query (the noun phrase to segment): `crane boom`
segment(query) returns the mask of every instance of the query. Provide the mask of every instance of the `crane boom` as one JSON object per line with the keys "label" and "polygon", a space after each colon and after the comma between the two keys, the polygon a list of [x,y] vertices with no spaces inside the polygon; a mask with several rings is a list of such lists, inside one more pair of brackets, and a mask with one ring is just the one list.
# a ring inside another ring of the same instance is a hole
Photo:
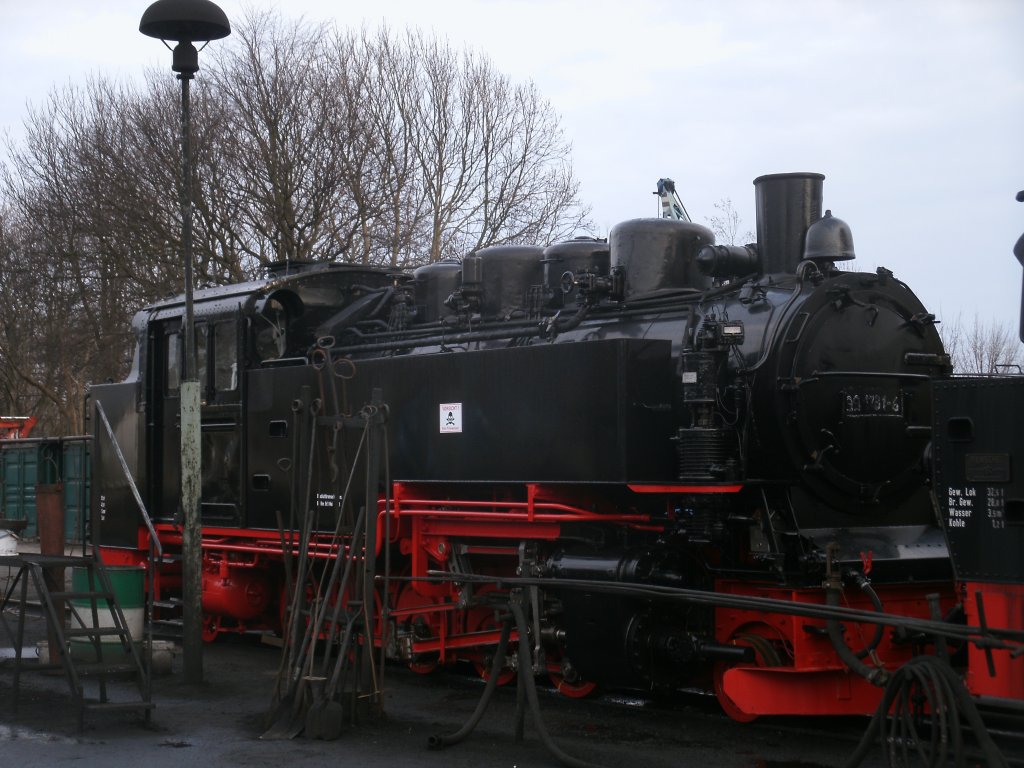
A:
{"label": "crane boom", "polygon": [[676,190],[673,179],[663,178],[658,180],[656,194],[659,196],[661,203],[662,218],[691,222],[691,219],[686,210]]}

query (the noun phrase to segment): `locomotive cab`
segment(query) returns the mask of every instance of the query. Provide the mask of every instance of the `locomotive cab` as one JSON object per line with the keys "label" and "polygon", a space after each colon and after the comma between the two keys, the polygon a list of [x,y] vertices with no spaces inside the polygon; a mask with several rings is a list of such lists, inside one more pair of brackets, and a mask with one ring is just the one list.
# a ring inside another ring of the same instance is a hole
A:
{"label": "locomotive cab", "polygon": [[[295,366],[302,371],[323,324],[367,295],[380,295],[393,281],[384,271],[328,264],[295,268],[273,267],[265,280],[196,291],[194,306],[195,322],[196,374],[200,384],[202,469],[200,514],[204,525],[228,527],[276,527],[275,509],[267,509],[266,495],[274,485],[284,488],[288,479],[266,466],[280,460],[280,447],[273,448],[273,458],[261,462],[267,438],[287,438],[291,396],[257,373],[267,368]],[[105,410],[151,517],[158,522],[180,523],[180,388],[184,350],[183,326],[184,304],[180,297],[140,311],[133,322],[137,344],[133,374],[122,384],[92,386],[92,396]],[[103,546],[135,547],[138,519],[128,486],[116,465],[103,457],[94,484],[96,509],[120,510],[104,517]],[[97,452],[113,451],[108,441],[99,435]],[[308,374],[297,374],[308,387]]]}

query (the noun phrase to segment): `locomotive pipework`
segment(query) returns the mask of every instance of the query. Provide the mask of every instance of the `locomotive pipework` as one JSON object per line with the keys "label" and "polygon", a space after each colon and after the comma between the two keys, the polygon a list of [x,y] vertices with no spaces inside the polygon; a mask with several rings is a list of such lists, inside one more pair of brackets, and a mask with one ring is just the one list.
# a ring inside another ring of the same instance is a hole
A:
{"label": "locomotive pipework", "polygon": [[[211,633],[263,626],[280,629],[291,598],[283,586],[299,530],[313,531],[310,590],[319,589],[333,556],[375,560],[382,572],[373,642],[420,671],[461,659],[487,670],[501,634],[493,603],[509,593],[502,578],[538,576],[530,643],[535,662],[575,696],[604,685],[651,689],[711,679],[726,709],[742,720],[759,685],[780,685],[779,711],[808,711],[817,686],[842,679],[847,670],[826,636],[777,615],[697,606],[665,608],[646,597],[603,594],[601,584],[631,584],[824,603],[827,568],[870,568],[874,591],[909,616],[928,616],[923,589],[952,598],[947,554],[935,522],[920,462],[930,427],[928,384],[949,369],[933,320],[911,291],[887,272],[840,272],[834,264],[854,257],[851,229],[822,208],[821,174],[779,174],[756,179],[757,245],[719,246],[709,230],[691,222],[639,219],[617,225],[606,240],[587,238],[541,246],[496,246],[399,276],[382,269],[331,264],[276,268],[266,279],[196,293],[196,321],[202,349],[203,518]],[[181,301],[147,307],[135,318],[139,365],[129,381],[92,388],[110,416],[162,535],[172,542],[178,503],[176,364],[181,358]],[[97,439],[92,508],[108,510],[101,526],[104,555],[115,560],[140,548],[135,514],[120,513],[127,490]],[[377,510],[375,547],[362,552],[352,538],[367,509]],[[891,667],[907,657],[910,649],[883,638],[875,655]],[[843,711],[866,711],[877,698],[866,682]],[[243,569],[223,553],[248,552],[262,568]],[[340,607],[351,597],[331,587],[317,599]],[[386,437],[367,449],[371,410]],[[558,587],[565,579],[594,582],[593,594]],[[871,595],[849,588],[844,597],[870,608]]]}

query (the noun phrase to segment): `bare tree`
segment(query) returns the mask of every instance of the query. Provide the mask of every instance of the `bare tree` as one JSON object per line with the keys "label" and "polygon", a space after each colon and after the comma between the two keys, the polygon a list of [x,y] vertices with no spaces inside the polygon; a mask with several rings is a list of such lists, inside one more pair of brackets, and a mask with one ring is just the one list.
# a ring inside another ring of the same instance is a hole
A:
{"label": "bare tree", "polygon": [[350,261],[386,264],[394,267],[416,263],[419,257],[424,204],[419,191],[419,168],[415,149],[419,126],[407,119],[418,96],[417,82],[419,66],[413,57],[405,55],[398,41],[384,28],[374,35],[365,29],[358,33],[339,34],[334,37],[332,55],[335,66],[335,81],[339,112],[349,127],[352,140],[339,148],[346,160],[349,191],[356,215],[356,226],[350,234]]}
{"label": "bare tree", "polygon": [[[79,432],[86,383],[99,370],[115,376],[123,373],[129,352],[126,307],[135,306],[139,295],[149,298],[178,267],[168,259],[168,249],[159,247],[173,221],[153,192],[155,185],[130,159],[135,154],[131,124],[122,117],[130,112],[133,94],[111,83],[92,79],[81,89],[68,89],[54,94],[44,108],[31,112],[26,122],[27,138],[23,147],[9,147],[9,162],[3,167],[2,182],[8,267],[4,276],[6,296],[16,297],[0,309],[0,333],[3,337],[5,364],[24,386],[41,397],[36,415],[48,430]],[[153,256],[142,265],[137,253],[148,249]]]}
{"label": "bare tree", "polygon": [[468,51],[460,60],[451,50],[415,34],[408,37],[408,52],[422,61],[421,92],[412,119],[419,128],[416,146],[427,210],[430,262],[489,245],[520,242],[546,243],[568,236],[584,226],[589,211],[577,205],[578,188],[568,161],[570,148],[559,129],[556,114],[531,83],[514,86],[496,72],[489,61]]}
{"label": "bare tree", "polygon": [[745,229],[743,223],[730,198],[726,197],[716,202],[714,206],[718,213],[707,218],[707,225],[714,234],[718,243],[728,245],[740,245],[754,242],[755,236],[749,229]]}
{"label": "bare tree", "polygon": [[954,372],[968,374],[986,374],[1020,372],[1024,362],[1024,347],[1017,337],[1013,329],[994,322],[986,325],[976,314],[970,325],[966,325],[959,316],[953,323],[939,325],[940,335],[953,363]]}
{"label": "bare tree", "polygon": [[[531,83],[513,84],[484,57],[415,32],[343,31],[302,21],[287,22],[274,13],[253,13],[237,24],[233,36],[210,52],[193,90],[194,268],[200,286],[247,279],[270,261],[340,259],[405,268],[495,244],[521,242],[544,244],[573,234],[587,223],[556,112]],[[181,289],[179,186],[179,94],[176,80],[154,70],[139,88],[92,77],[83,87],[58,90],[26,119],[25,140],[9,143],[0,175],[0,209],[2,213],[0,283],[8,300],[0,309],[0,409],[29,410],[41,418],[40,431],[78,431],[86,382],[124,375],[130,356],[129,320],[138,307]]]}
{"label": "bare tree", "polygon": [[247,254],[261,262],[342,256],[349,238],[337,236],[351,228],[354,217],[346,183],[346,147],[355,142],[338,107],[332,84],[335,76],[323,41],[328,30],[299,21],[286,23],[275,14],[264,12],[247,18],[236,27],[232,42],[209,66],[210,87],[220,101],[223,132],[217,147],[224,172],[215,193],[232,190],[239,202],[217,210],[209,206],[210,215],[221,214],[220,226],[235,233]]}
{"label": "bare tree", "polygon": [[276,14],[264,13],[246,19],[236,30],[237,39],[211,67],[211,92],[220,93],[227,130],[222,161],[234,174],[225,184],[248,199],[230,215],[241,240],[250,242],[248,255],[260,261],[290,258],[338,258],[370,264],[413,266],[501,242],[546,242],[572,234],[587,222],[568,160],[570,148],[559,130],[557,115],[532,84],[513,86],[483,57],[470,51],[462,52],[414,30],[398,36],[389,30],[334,31],[302,22],[284,23]]}

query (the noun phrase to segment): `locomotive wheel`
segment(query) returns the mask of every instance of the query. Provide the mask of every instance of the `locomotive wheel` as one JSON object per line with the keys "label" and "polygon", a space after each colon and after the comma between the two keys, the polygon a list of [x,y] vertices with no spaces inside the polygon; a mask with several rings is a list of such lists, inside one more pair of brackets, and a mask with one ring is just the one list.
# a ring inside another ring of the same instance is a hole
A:
{"label": "locomotive wheel", "polygon": [[568,698],[585,698],[593,694],[597,689],[597,684],[589,680],[585,680],[578,675],[574,675],[575,679],[571,680],[560,672],[548,672],[548,678],[557,691]]}
{"label": "locomotive wheel", "polygon": [[[490,679],[490,667],[494,657],[488,652],[483,652],[480,658],[472,660],[473,665],[475,670],[482,680],[487,681]],[[517,676],[516,670],[505,666],[499,674],[496,685],[500,686],[505,686],[512,682]]]}
{"label": "locomotive wheel", "polygon": [[[474,632],[500,629],[500,625],[495,619],[495,611],[484,606],[471,609],[466,620],[468,632]],[[470,658],[476,672],[484,681],[488,681],[490,677],[490,672],[493,662],[493,654],[496,648],[487,647],[477,650]],[[510,641],[506,654],[506,663],[499,675],[496,684],[500,686],[507,685],[517,678],[517,670],[510,666],[508,660],[515,657],[517,644]],[[477,592],[478,596],[495,589],[490,586],[483,586]]]}
{"label": "locomotive wheel", "polygon": [[215,641],[220,633],[220,617],[204,614],[202,619],[201,638],[204,643],[211,643]]}
{"label": "locomotive wheel", "polygon": [[[412,587],[407,585],[399,591],[392,610],[409,610],[419,608],[426,608],[441,603],[440,598],[424,596],[417,593]],[[438,668],[440,661],[437,652],[418,654],[407,662],[407,667],[415,673],[425,675],[430,674]],[[417,616],[409,620],[414,629],[414,634],[424,633],[429,636],[432,632],[436,636],[436,628],[430,626],[428,618],[424,616]]]}
{"label": "locomotive wheel", "polygon": [[[755,654],[755,661],[754,666],[763,668],[783,666],[783,661],[778,651],[769,639],[761,635],[749,632],[740,632],[733,635],[730,642],[734,645],[751,647]],[[714,681],[714,691],[723,710],[732,719],[738,722],[751,722],[757,719],[758,715],[751,714],[741,709],[724,691],[724,675],[727,670],[739,665],[717,662],[714,666],[713,675]]]}
{"label": "locomotive wheel", "polygon": [[552,684],[559,693],[569,698],[577,699],[589,697],[595,693],[598,687],[597,683],[583,679],[567,659],[558,660],[558,652],[548,651],[548,675]]}
{"label": "locomotive wheel", "polygon": [[426,675],[432,674],[439,667],[439,662],[437,657],[424,654],[419,657],[408,662],[407,666],[409,670],[417,674]]}
{"label": "locomotive wheel", "polygon": [[569,682],[565,677],[558,673],[549,673],[549,678],[559,693],[569,698],[580,699],[589,697],[597,691],[597,683],[583,680],[575,682]]}

